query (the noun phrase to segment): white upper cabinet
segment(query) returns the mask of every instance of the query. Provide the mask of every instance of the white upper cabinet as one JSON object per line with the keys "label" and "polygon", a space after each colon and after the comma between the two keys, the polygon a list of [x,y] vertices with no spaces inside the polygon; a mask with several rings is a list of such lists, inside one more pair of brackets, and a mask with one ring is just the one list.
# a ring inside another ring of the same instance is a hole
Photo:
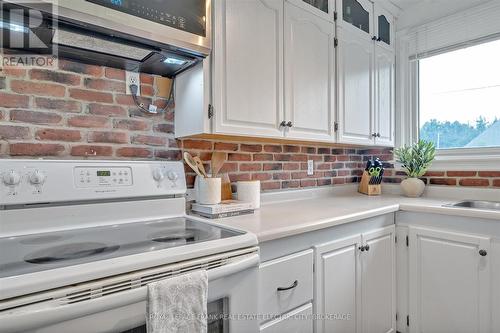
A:
{"label": "white upper cabinet", "polygon": [[338,92],[338,112],[339,126],[338,141],[342,143],[369,145],[394,146],[395,106],[394,84],[395,78],[395,55],[393,49],[393,18],[389,13],[368,1],[360,0],[337,0],[337,31],[339,42],[337,50]]}
{"label": "white upper cabinet", "polygon": [[214,2],[215,24],[213,82],[215,128],[214,132],[220,134],[230,134],[275,137],[281,137],[283,132],[279,125],[282,120],[283,109],[283,0],[219,0]]}
{"label": "white upper cabinet", "polygon": [[335,92],[334,87],[335,83],[334,76],[335,59],[334,40],[335,36],[334,27],[332,23],[289,3],[285,3],[285,26],[284,33],[285,43],[284,56],[285,70],[284,74],[285,82],[285,119],[290,125],[285,132],[288,138],[311,140],[334,141],[334,136]]}
{"label": "white upper cabinet", "polygon": [[375,127],[376,131],[375,144],[385,146],[394,146],[395,140],[395,57],[393,52],[382,46],[376,44],[375,51]]}
{"label": "white upper cabinet", "polygon": [[491,291],[490,238],[445,231],[414,227],[409,227],[409,280],[410,332],[447,332],[468,333],[472,332],[481,333],[491,332]]}
{"label": "white upper cabinet", "polygon": [[373,144],[373,122],[374,110],[373,100],[374,51],[373,42],[369,39],[360,38],[352,30],[340,28],[337,31],[339,42],[337,50],[338,92],[338,96],[339,142],[363,145],[368,145]]}
{"label": "white upper cabinet", "polygon": [[364,145],[394,146],[395,117],[394,72],[394,19],[388,12],[367,0],[218,0],[212,2],[214,31],[212,55],[200,64],[178,76],[175,92],[176,104],[176,137],[183,137],[201,134],[234,135]]}

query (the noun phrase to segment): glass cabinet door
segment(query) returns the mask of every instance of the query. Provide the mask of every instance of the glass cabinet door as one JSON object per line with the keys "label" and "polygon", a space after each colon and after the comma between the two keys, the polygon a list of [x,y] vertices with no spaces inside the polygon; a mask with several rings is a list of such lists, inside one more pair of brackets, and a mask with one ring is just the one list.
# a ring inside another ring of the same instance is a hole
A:
{"label": "glass cabinet door", "polygon": [[378,32],[377,41],[380,41],[386,43],[387,45],[391,45],[391,25],[389,21],[387,19],[385,15],[378,15],[377,19],[378,25]]}
{"label": "glass cabinet door", "polygon": [[304,2],[326,13],[330,13],[329,12],[328,0],[301,0]]}
{"label": "glass cabinet door", "polygon": [[342,0],[342,19],[346,22],[367,33],[370,34],[370,12],[364,8],[362,4],[356,0]]}

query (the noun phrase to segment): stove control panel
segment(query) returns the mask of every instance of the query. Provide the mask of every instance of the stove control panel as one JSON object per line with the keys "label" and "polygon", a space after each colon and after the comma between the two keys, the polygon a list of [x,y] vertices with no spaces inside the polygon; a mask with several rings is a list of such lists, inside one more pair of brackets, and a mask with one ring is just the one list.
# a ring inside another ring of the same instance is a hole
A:
{"label": "stove control panel", "polygon": [[90,167],[76,167],[74,174],[75,185],[77,188],[94,187],[126,186],[130,186],[133,185],[132,169],[128,167]]}
{"label": "stove control panel", "polygon": [[27,204],[65,202],[89,200],[111,199],[173,195],[185,194],[186,190],[183,162],[141,161],[110,161],[88,160],[36,160],[2,159],[0,163],[0,206]]}

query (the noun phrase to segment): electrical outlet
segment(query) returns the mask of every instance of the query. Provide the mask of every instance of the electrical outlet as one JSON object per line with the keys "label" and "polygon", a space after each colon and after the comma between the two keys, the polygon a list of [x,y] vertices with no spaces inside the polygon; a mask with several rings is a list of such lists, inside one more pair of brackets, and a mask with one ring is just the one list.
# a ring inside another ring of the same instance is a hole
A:
{"label": "electrical outlet", "polygon": [[137,91],[136,95],[139,96],[141,95],[140,90],[140,75],[138,72],[134,72],[126,71],[126,94],[128,95],[132,95],[130,88],[131,85],[136,85],[137,87]]}
{"label": "electrical outlet", "polygon": [[312,160],[308,160],[307,163],[307,175],[313,175],[314,173],[314,161]]}

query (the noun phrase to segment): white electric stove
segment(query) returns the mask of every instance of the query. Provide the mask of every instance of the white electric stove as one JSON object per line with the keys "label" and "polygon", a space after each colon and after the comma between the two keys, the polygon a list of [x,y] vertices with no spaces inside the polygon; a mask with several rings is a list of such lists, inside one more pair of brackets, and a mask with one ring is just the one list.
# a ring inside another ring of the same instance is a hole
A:
{"label": "white electric stove", "polygon": [[[198,269],[207,269],[209,277],[209,312],[216,315],[208,318],[210,332],[258,331],[258,323],[255,319],[241,320],[241,315],[256,314],[257,267],[259,260],[256,236],[185,216],[185,196],[186,188],[183,165],[179,162],[10,160],[0,160],[0,326],[3,332],[136,332],[145,331],[146,291],[148,283]],[[231,320],[232,316],[238,316],[239,320]]]}

